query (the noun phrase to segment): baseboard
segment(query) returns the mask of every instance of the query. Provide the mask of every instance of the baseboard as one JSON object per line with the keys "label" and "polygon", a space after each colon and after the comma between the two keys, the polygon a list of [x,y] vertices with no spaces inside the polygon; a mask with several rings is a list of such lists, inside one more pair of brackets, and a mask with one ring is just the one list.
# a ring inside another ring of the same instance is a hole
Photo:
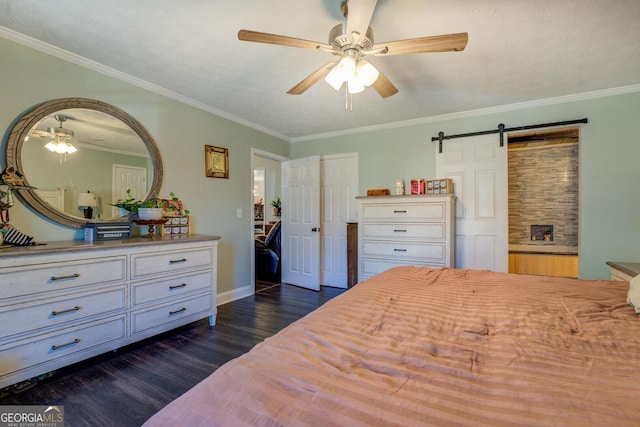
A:
{"label": "baseboard", "polygon": [[248,285],[240,288],[233,289],[230,291],[223,292],[217,294],[217,306],[224,304],[255,294],[255,287],[252,285]]}

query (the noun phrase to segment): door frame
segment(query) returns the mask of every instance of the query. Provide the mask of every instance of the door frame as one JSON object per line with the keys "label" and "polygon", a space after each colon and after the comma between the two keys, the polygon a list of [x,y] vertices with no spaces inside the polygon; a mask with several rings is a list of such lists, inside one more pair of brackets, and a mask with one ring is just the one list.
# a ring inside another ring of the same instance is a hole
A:
{"label": "door frame", "polygon": [[290,158],[285,156],[280,155],[252,147],[250,150],[250,182],[248,194],[248,207],[246,211],[249,213],[250,219],[249,235],[250,241],[249,240],[250,256],[250,286],[252,286],[252,290],[251,295],[255,294],[255,249],[254,251],[255,246],[254,242],[255,238],[255,234],[254,229],[255,225],[253,213],[254,206],[253,205],[253,192],[254,184],[253,171],[255,166],[254,161],[255,156],[261,157],[282,163],[283,161],[290,160]]}

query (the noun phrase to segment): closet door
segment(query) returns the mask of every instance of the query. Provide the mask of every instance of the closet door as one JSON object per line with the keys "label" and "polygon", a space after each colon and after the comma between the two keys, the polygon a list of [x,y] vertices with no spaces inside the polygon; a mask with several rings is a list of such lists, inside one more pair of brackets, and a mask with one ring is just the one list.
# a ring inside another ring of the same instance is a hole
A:
{"label": "closet door", "polygon": [[282,246],[282,281],[310,289],[320,290],[320,161],[318,155],[305,158],[282,162],[282,181],[283,185],[281,242]]}
{"label": "closet door", "polygon": [[457,197],[456,208],[456,268],[484,269],[502,272],[508,272],[508,199],[507,146],[499,147],[499,136],[495,134],[486,135],[448,140],[443,143],[443,152],[439,153],[436,143],[436,168],[437,178],[452,178],[454,182],[454,192]]}

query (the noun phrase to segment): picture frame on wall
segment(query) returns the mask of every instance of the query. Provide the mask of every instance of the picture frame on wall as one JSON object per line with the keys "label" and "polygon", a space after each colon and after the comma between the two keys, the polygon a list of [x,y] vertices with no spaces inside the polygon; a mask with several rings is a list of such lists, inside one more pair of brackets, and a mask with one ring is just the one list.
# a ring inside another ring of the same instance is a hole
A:
{"label": "picture frame on wall", "polygon": [[205,145],[205,168],[207,177],[220,178],[229,178],[229,170],[228,149],[209,145]]}

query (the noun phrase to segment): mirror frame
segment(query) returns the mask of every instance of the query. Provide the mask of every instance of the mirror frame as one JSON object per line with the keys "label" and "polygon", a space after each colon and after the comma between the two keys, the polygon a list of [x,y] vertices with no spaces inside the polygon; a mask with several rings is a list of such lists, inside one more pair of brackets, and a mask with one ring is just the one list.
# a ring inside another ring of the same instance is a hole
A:
{"label": "mirror frame", "polygon": [[[105,102],[84,98],[61,98],[42,103],[25,112],[11,129],[7,142],[6,155],[6,167],[15,167],[22,174],[22,148],[26,137],[41,120],[61,110],[82,108],[99,111],[115,117],[126,124],[140,137],[150,153],[154,172],[151,186],[145,200],[157,197],[161,186],[163,175],[163,168],[160,153],[152,136],[137,120],[122,110]],[[21,198],[38,213],[53,221],[63,225],[75,228],[84,228],[87,222],[85,218],[76,217],[60,211],[50,205],[37,195],[34,189],[15,189]],[[23,176],[25,185],[29,185],[28,176]],[[111,221],[124,220],[125,216]],[[105,222],[101,220],[93,220],[91,221]]]}

